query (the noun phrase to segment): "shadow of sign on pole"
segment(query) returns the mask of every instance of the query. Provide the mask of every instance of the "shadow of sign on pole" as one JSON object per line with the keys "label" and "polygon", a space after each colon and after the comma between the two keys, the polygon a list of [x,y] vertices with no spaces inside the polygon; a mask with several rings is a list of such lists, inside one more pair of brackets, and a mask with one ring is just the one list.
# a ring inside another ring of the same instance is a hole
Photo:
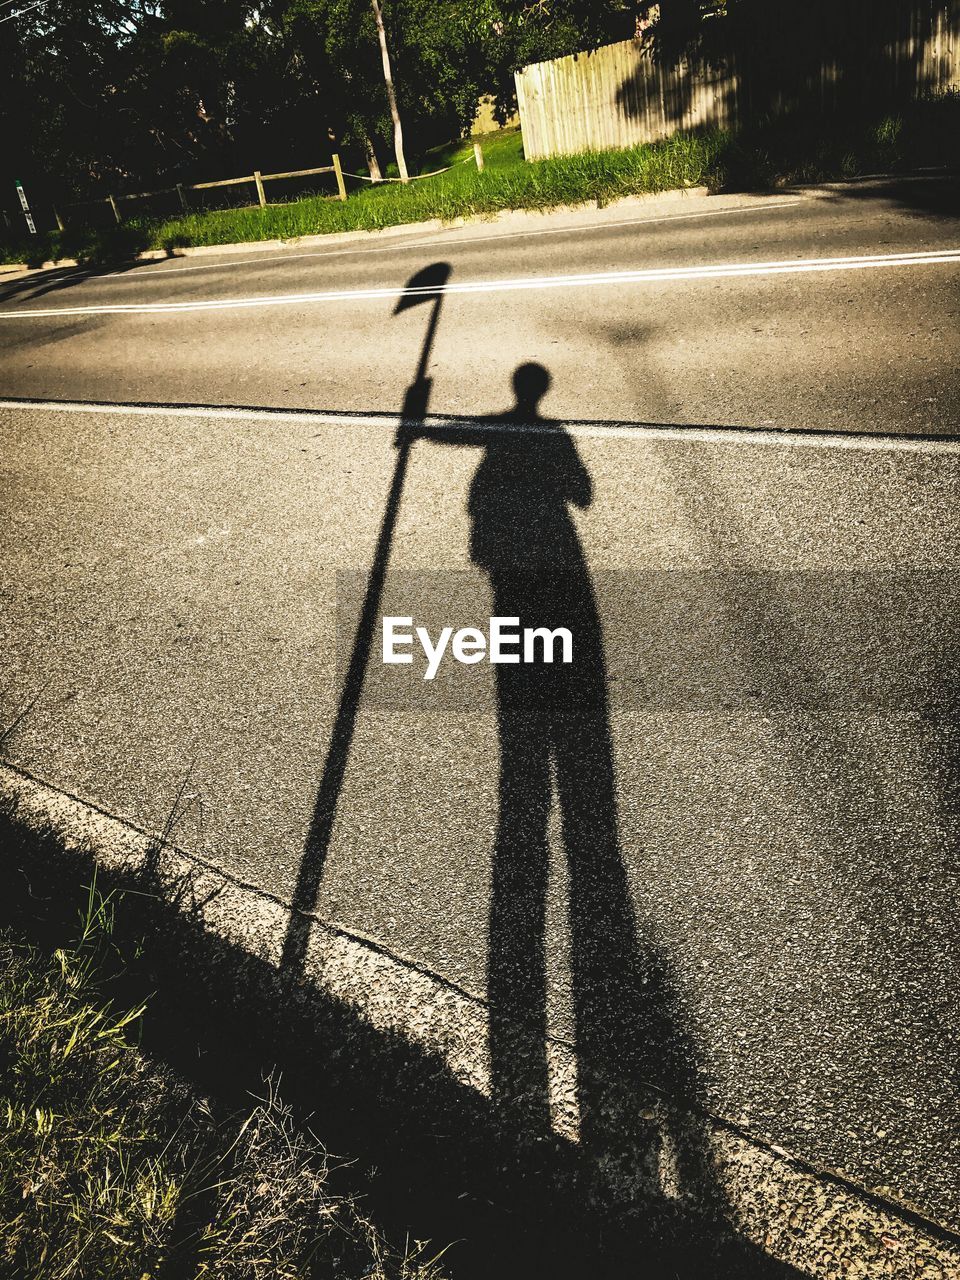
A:
{"label": "shadow of sign on pole", "polygon": [[426,374],[443,302],[443,288],[451,274],[449,265],[441,262],[428,265],[409,280],[394,311],[394,315],[427,302],[431,309],[415,375],[406,392],[396,442],[398,453],[349,662],[333,726],[310,827],[291,904],[291,916],[281,958],[281,969],[297,973],[303,969],[309,933],[353,738],[366,669],[379,610],[413,437],[410,427],[425,419],[432,382]]}

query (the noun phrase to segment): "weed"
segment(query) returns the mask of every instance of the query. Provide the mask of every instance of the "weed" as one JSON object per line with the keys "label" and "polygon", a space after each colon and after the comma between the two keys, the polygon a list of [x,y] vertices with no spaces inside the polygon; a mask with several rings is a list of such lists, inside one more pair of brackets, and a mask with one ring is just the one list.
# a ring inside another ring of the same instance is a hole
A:
{"label": "weed", "polygon": [[215,1101],[199,1096],[167,1068],[143,1055],[136,1042],[147,1004],[116,1008],[108,995],[120,958],[112,944],[115,897],[98,891],[95,880],[89,886],[75,943],[46,953],[5,931],[0,941],[0,1272],[27,1280],[138,1280],[164,1273],[192,1280],[240,1280],[363,1277],[373,1280],[435,1280],[440,1262],[422,1242],[395,1250],[352,1198],[335,1196],[330,1188],[331,1161],[313,1134],[297,1126],[270,1079],[265,1092],[245,1114],[223,1113]]}

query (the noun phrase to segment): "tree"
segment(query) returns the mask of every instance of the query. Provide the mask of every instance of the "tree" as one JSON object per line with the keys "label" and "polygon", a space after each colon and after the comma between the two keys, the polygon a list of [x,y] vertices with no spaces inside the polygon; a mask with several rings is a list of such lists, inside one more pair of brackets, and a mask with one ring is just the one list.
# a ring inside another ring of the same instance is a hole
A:
{"label": "tree", "polygon": [[[389,59],[397,112],[403,123],[404,154],[408,171],[412,171],[411,155],[420,157],[429,147],[455,139],[468,127],[475,114],[479,98],[489,80],[482,24],[477,23],[474,4],[455,0],[378,0],[389,45]],[[335,116],[334,127],[348,149],[352,146],[373,165],[376,151],[393,142],[394,122],[386,87],[375,15],[370,0],[288,0],[283,19],[289,38],[301,53],[308,76],[322,88]]]}
{"label": "tree", "polygon": [[13,173],[63,199],[154,186],[170,181],[258,167],[267,142],[280,164],[303,154],[304,138],[316,135],[305,123],[311,95],[282,30],[249,0],[51,0],[47,4],[4,25],[0,46],[0,129],[5,140],[5,155]]}
{"label": "tree", "polygon": [[381,7],[377,0],[370,0],[375,19],[382,62],[385,85],[393,127],[394,148],[400,180],[405,183],[409,180],[404,153],[402,128],[393,81],[390,59]]}
{"label": "tree", "polygon": [[484,92],[493,97],[497,116],[503,121],[516,109],[514,72],[531,63],[552,59],[595,48],[602,44],[629,38],[636,33],[639,18],[645,17],[653,6],[646,0],[473,0],[472,9],[476,26],[483,42]]}

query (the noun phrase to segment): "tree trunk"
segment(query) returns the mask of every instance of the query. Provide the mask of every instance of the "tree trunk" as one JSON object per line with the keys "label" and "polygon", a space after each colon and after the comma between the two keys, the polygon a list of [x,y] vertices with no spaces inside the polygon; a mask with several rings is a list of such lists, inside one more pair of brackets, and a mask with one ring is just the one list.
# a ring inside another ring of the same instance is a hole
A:
{"label": "tree trunk", "polygon": [[402,128],[398,110],[382,13],[378,0],[371,0],[373,10],[376,22],[386,88],[394,132],[394,142],[397,164],[401,182],[406,183],[409,179],[403,149]]}
{"label": "tree trunk", "polygon": [[365,135],[363,141],[368,169],[372,183],[374,184],[382,182],[382,175],[377,157],[371,139]]}

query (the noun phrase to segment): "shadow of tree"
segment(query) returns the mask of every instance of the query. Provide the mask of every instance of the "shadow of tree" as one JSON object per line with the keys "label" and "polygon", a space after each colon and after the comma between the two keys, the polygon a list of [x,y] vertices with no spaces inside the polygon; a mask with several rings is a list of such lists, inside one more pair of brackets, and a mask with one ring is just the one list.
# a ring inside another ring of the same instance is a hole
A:
{"label": "shadow of tree", "polygon": [[[783,0],[735,0],[704,15],[705,6],[690,0],[662,4],[660,18],[638,49],[637,69],[617,86],[615,104],[622,117],[649,139],[722,126],[734,135],[720,140],[709,178],[712,185],[734,190],[765,189],[787,176],[806,183],[927,164],[956,163],[957,153],[950,124],[952,102],[928,100],[955,81],[949,48],[960,35],[960,12],[920,1],[909,4],[856,0],[840,5],[818,0],[800,6]],[[913,186],[901,192],[908,206],[917,197],[925,209],[924,190]]]}
{"label": "shadow of tree", "polygon": [[63,267],[31,272],[0,284],[0,303],[38,299],[50,293],[61,291],[103,276],[115,275],[135,270],[139,267],[154,264],[151,262],[130,261],[101,267]]}
{"label": "shadow of tree", "polygon": [[[921,0],[906,5],[899,0],[848,0],[844,3],[816,0],[800,5],[784,0],[734,0],[708,14],[699,0],[666,0],[653,32],[652,53],[654,62],[667,66],[684,60],[697,68],[733,71],[737,80],[727,90],[740,124],[799,115],[834,114],[863,114],[923,95],[941,81],[937,59],[925,57],[925,47],[940,21],[939,7]],[[676,123],[689,108],[690,82],[665,109]],[[619,100],[628,115],[638,100],[625,82]],[[960,13],[947,14],[950,31],[960,27]]]}
{"label": "shadow of tree", "polygon": [[842,190],[825,190],[823,198],[833,203],[848,202],[886,201],[904,213],[920,218],[940,219],[960,217],[960,180],[955,174],[908,176],[877,181],[871,180],[844,183]]}

